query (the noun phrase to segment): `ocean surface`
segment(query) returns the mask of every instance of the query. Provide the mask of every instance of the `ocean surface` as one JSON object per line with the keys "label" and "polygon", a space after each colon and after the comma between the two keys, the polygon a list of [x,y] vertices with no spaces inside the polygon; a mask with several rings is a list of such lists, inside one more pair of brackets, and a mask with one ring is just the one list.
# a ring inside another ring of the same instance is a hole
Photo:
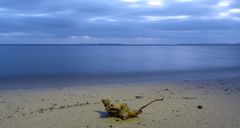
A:
{"label": "ocean surface", "polygon": [[167,80],[190,79],[206,79],[240,77],[240,46],[206,46],[208,45],[200,46],[85,46],[49,45],[37,46],[31,45],[29,46],[0,46],[0,86],[4,86],[1,82],[14,79],[19,79],[30,80],[40,78],[54,79],[61,78],[70,78],[68,79],[74,78],[84,82],[93,81],[99,79],[105,81],[118,80],[122,81],[145,80]]}

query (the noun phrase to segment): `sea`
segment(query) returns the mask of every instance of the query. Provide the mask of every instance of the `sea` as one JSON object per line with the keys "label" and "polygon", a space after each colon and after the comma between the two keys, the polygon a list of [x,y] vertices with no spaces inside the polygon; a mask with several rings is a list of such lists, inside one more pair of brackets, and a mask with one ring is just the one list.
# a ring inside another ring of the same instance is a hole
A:
{"label": "sea", "polygon": [[[5,83],[10,82],[17,81],[13,86],[24,87],[24,84],[15,84],[21,81],[71,81],[76,80],[75,84],[84,83],[95,84],[100,82],[105,83],[123,82],[148,81],[175,80],[217,79],[240,77],[240,45],[199,45],[195,46],[191,45],[175,45],[171,46],[157,45],[152,46],[142,45],[139,46],[115,45],[48,45],[2,45],[0,48],[0,88],[12,88],[11,85]],[[42,84],[34,86],[43,86]],[[28,87],[32,85],[34,84],[29,84]]]}

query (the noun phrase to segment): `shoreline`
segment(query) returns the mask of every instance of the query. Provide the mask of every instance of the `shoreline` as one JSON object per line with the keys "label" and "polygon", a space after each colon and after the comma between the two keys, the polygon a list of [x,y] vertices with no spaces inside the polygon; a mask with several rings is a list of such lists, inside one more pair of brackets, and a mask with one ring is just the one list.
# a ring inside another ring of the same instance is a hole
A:
{"label": "shoreline", "polygon": [[52,75],[36,76],[30,76],[8,77],[0,77],[0,90],[28,89],[49,88],[68,87],[83,86],[93,86],[110,85],[130,83],[134,84],[138,84],[145,83],[145,84],[152,83],[173,82],[177,81],[176,82],[188,80],[195,81],[199,81],[206,80],[204,81],[213,80],[219,80],[236,79],[240,78],[240,74],[237,69],[237,71],[228,70],[226,71],[220,71],[212,73],[207,72],[203,71],[199,71],[198,73],[192,72],[177,72],[173,75],[174,71],[173,73],[152,73],[154,72],[148,73],[143,73],[123,74],[119,74],[97,75],[62,75],[56,76]]}

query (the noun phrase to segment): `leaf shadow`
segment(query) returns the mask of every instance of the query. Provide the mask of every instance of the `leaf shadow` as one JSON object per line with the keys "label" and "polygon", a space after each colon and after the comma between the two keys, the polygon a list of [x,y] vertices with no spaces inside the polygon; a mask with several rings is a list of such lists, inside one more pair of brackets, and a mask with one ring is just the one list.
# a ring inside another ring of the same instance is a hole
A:
{"label": "leaf shadow", "polygon": [[99,117],[102,118],[107,118],[111,116],[107,113],[109,112],[103,111],[101,111],[95,110],[95,112],[99,113]]}

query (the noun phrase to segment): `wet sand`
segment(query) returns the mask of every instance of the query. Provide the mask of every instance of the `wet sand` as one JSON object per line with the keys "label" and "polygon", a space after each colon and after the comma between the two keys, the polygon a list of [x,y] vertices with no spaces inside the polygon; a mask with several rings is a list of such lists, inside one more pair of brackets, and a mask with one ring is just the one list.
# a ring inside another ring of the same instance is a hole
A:
{"label": "wet sand", "polygon": [[[84,128],[106,128],[110,127],[129,128],[140,127],[163,128],[236,128],[240,127],[240,78],[233,78],[235,79],[213,80],[190,80],[169,82],[141,83],[125,83],[114,85],[80,86],[70,87],[35,89],[0,90],[0,127],[3,128]],[[103,104],[101,102],[101,98],[109,98],[114,102],[118,103],[121,102],[128,103],[129,107],[133,109],[137,109],[154,99],[162,97],[163,96],[166,98],[162,101],[156,102],[147,107],[139,117],[126,120],[122,120],[114,117],[111,117],[105,112]]]}

